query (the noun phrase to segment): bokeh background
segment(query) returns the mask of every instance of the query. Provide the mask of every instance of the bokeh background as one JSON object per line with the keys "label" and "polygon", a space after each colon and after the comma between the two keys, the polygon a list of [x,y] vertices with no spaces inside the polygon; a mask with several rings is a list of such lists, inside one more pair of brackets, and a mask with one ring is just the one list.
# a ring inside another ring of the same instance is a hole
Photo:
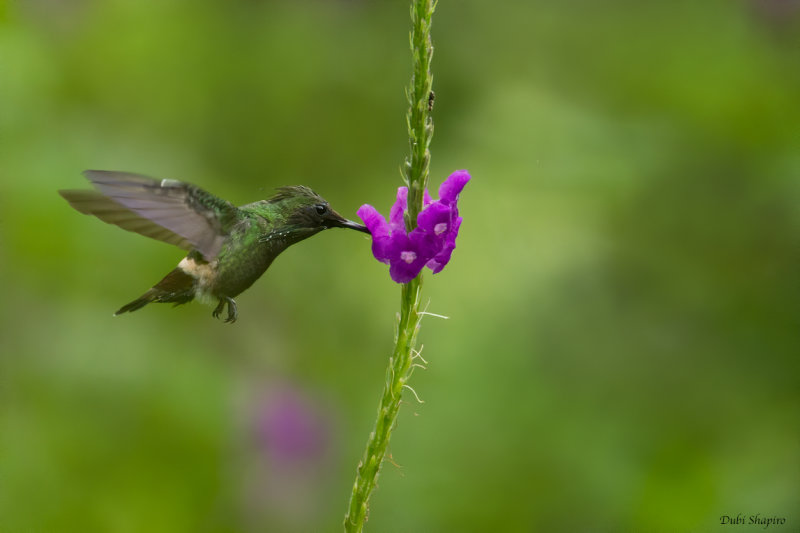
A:
{"label": "bokeh background", "polygon": [[[451,319],[425,319],[421,335],[429,370],[415,372],[412,384],[425,404],[407,398],[372,502],[368,532],[456,531],[643,532],[760,530],[763,526],[722,526],[721,516],[785,517],[781,531],[800,531],[800,35],[800,2],[787,0],[495,2],[442,0],[434,19],[435,135],[432,147],[432,190],[453,170],[467,167],[474,177],[460,199],[464,222],[454,259],[443,273],[424,279],[429,310]],[[313,187],[348,217],[364,202],[389,209],[407,148],[404,89],[410,76],[408,2],[324,1],[30,0],[0,4],[0,529],[4,532],[273,532],[338,531],[382,386],[400,291],[370,254],[368,238],[350,231],[329,231],[287,251],[239,301],[240,320],[232,326],[213,320],[205,305],[157,306],[114,319],[110,313],[158,281],[182,257],[181,251],[77,214],[55,192],[88,186],[79,172],[87,168],[125,170],[190,181],[239,204],[267,197],[276,186],[301,183]]]}

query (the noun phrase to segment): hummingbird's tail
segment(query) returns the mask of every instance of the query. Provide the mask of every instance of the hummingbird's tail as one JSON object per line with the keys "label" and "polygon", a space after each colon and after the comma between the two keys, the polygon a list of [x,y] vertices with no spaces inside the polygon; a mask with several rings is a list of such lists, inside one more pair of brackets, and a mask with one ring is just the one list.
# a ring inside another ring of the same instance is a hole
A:
{"label": "hummingbird's tail", "polygon": [[137,310],[154,301],[156,301],[154,297],[149,294],[153,291],[151,289],[141,297],[123,306],[114,313],[114,316],[127,312],[132,312]]}
{"label": "hummingbird's tail", "polygon": [[137,299],[123,306],[114,313],[115,316],[127,312],[132,312],[140,309],[150,303],[173,303],[176,305],[187,303],[193,299],[195,294],[194,285],[194,278],[179,268],[175,268],[157,284]]}

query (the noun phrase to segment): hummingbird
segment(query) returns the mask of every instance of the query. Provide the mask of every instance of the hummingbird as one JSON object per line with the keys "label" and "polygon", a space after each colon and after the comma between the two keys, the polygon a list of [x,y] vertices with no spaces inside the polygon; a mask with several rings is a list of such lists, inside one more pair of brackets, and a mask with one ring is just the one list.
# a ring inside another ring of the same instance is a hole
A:
{"label": "hummingbird", "polygon": [[189,252],[173,270],[140,297],[118,309],[114,315],[135,311],[150,303],[172,303],[177,306],[195,300],[219,302],[211,315],[218,319],[227,304],[226,323],[234,323],[239,315],[234,298],[252,285],[266,270],[277,256],[288,247],[329,228],[347,228],[369,233],[365,226],[346,219],[331,208],[326,200],[306,186],[290,186],[278,188],[275,196],[238,207],[192,184],[170,179],[154,179],[136,174],[113,171],[88,170],[83,173],[97,190],[58,190],[59,194],[76,210],[127,230],[180,247]]}

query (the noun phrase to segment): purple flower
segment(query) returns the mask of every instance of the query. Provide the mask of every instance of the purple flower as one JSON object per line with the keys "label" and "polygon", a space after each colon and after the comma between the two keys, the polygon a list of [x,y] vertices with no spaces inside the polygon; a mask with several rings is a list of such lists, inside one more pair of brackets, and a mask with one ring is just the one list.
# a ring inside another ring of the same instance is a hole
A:
{"label": "purple flower", "polygon": [[369,230],[373,238],[372,251],[376,259],[390,265],[390,276],[396,283],[407,283],[418,275],[424,266],[428,266],[434,274],[440,272],[449,261],[455,247],[455,243],[462,220],[458,212],[457,203],[459,195],[470,178],[469,172],[461,170],[453,173],[443,182],[439,189],[439,200],[433,200],[426,189],[424,192],[423,209],[418,215],[416,228],[408,234],[405,229],[404,216],[407,211],[407,187],[399,187],[397,194],[397,198],[391,209],[388,222],[372,205],[364,204],[357,213]]}
{"label": "purple flower", "polygon": [[271,459],[278,463],[286,465],[295,462],[315,461],[322,455],[327,444],[327,432],[322,415],[302,392],[288,385],[274,387],[259,404],[255,422],[256,438],[261,447],[269,453]]}

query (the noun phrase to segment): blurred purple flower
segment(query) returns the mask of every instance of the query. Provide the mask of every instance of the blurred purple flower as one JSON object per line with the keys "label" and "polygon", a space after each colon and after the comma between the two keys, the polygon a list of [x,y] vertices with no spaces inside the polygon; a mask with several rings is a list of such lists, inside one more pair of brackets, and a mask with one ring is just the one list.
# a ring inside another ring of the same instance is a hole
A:
{"label": "blurred purple flower", "polygon": [[296,391],[287,386],[273,391],[258,413],[256,424],[257,437],[263,449],[267,451],[271,459],[280,464],[291,463],[297,461],[312,461],[318,459],[327,445],[327,431],[321,416],[308,401]]}
{"label": "blurred purple flower", "polygon": [[397,198],[391,209],[388,223],[384,218],[372,205],[364,204],[357,213],[369,230],[373,238],[372,251],[376,259],[390,265],[390,276],[396,283],[406,283],[415,278],[425,265],[435,273],[440,272],[449,261],[455,247],[455,243],[462,220],[459,214],[457,204],[459,195],[470,178],[469,172],[461,170],[453,173],[443,182],[439,189],[439,200],[433,200],[426,189],[424,192],[423,209],[418,215],[416,228],[408,234],[405,228],[404,215],[407,211],[407,187],[399,187],[397,194]]}
{"label": "blurred purple flower", "polygon": [[248,453],[241,458],[243,470],[241,474],[245,489],[242,494],[246,522],[262,525],[270,521],[285,524],[286,531],[310,531],[326,500],[323,488],[327,486],[331,470],[332,420],[335,414],[328,406],[292,382],[275,382],[259,385],[247,399],[247,430],[251,439]]}

